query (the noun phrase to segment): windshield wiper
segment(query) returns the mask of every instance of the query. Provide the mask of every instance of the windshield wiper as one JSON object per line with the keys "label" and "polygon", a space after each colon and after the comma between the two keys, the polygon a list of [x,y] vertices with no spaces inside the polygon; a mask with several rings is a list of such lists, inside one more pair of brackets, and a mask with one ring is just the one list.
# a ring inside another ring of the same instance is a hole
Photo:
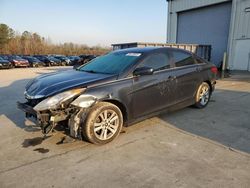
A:
{"label": "windshield wiper", "polygon": [[77,70],[82,71],[90,73],[104,74],[113,74],[111,73],[98,72],[93,70],[83,70],[79,69]]}
{"label": "windshield wiper", "polygon": [[93,70],[82,70],[82,71],[90,73],[99,73]]}

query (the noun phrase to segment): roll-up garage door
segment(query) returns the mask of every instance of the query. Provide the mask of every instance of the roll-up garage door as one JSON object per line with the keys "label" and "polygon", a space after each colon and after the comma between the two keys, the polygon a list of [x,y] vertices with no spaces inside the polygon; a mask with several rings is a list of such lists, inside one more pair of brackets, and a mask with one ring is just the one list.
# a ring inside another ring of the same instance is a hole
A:
{"label": "roll-up garage door", "polygon": [[177,38],[177,43],[184,43],[205,44],[212,45],[211,60],[214,63],[219,67],[223,59],[223,54],[227,49],[228,38],[229,32],[231,12],[231,6],[232,6],[231,2],[224,3],[196,9],[190,10],[178,13]]}

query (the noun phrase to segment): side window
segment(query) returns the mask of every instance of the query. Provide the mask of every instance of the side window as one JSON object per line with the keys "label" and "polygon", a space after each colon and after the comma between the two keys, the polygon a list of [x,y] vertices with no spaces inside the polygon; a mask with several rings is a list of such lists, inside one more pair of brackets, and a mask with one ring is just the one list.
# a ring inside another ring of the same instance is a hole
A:
{"label": "side window", "polygon": [[173,51],[173,54],[175,62],[175,66],[177,67],[181,67],[183,66],[195,64],[195,62],[191,54],[179,51]]}
{"label": "side window", "polygon": [[139,65],[138,67],[144,67],[144,66],[153,68],[155,71],[160,70],[166,69],[170,68],[170,60],[167,54],[161,53],[156,53],[151,55],[150,55],[143,60]]}
{"label": "side window", "polygon": [[199,64],[203,64],[205,62],[200,59],[201,58],[196,58],[196,62]]}

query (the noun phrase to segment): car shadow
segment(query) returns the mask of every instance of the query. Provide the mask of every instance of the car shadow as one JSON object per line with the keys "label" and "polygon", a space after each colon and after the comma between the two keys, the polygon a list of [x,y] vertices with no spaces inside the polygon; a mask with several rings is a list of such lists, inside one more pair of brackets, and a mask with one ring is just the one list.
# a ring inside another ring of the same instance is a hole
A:
{"label": "car shadow", "polygon": [[[17,109],[16,101],[25,101],[24,96],[24,90],[25,86],[28,82],[31,79],[21,79],[23,80],[18,80],[13,82],[9,85],[4,87],[0,87],[0,113],[1,117],[2,115],[6,117],[10,120],[18,127],[23,128],[21,129],[26,129],[25,122],[25,118],[24,113],[20,110]],[[26,130],[29,131],[34,131],[31,126]]]}
{"label": "car shadow", "polygon": [[199,109],[192,107],[187,108],[167,114],[160,115],[159,118],[170,125],[187,132],[196,135],[221,143],[227,147],[232,148],[246,152],[250,154],[250,92],[243,92],[227,90],[222,90],[218,89],[213,95],[210,102],[207,107],[203,109]]}

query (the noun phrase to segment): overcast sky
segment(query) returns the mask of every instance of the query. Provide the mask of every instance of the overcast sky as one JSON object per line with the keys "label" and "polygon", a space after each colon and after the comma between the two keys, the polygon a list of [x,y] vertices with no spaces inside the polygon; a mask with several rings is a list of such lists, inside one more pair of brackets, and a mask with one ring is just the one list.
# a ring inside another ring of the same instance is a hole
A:
{"label": "overcast sky", "polygon": [[22,32],[26,30],[33,32],[36,32],[45,37],[49,37],[54,43],[72,42],[82,44],[87,44],[91,46],[96,45],[108,46],[113,43],[128,42],[166,42],[167,6],[166,0],[0,0],[0,23],[5,23],[15,30]]}

